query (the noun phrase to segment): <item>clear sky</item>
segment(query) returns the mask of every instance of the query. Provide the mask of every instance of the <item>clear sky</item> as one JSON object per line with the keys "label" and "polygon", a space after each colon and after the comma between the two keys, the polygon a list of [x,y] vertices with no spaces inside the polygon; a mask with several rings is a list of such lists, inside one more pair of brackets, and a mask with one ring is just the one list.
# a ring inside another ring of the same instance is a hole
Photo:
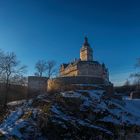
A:
{"label": "clear sky", "polygon": [[140,0],[0,0],[0,48],[6,51],[14,51],[22,62],[28,66],[28,74],[34,74],[34,66],[37,60],[41,59],[52,60],[56,60],[59,65],[64,62],[69,62],[75,58],[79,58],[79,51],[84,40],[84,36],[88,36],[90,44],[94,51],[94,59],[105,63],[108,68],[109,68],[111,81],[117,85],[123,83],[129,76],[129,74],[135,71],[134,66],[138,57],[140,57]]}

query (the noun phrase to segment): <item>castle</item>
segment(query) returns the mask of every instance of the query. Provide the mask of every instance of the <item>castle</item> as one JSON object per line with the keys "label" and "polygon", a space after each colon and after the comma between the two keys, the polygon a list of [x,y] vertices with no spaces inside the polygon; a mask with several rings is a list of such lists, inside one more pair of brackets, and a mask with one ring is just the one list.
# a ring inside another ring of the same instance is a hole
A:
{"label": "castle", "polygon": [[78,77],[80,76],[85,77],[83,76],[88,77],[92,77],[98,79],[100,79],[102,81],[107,82],[105,83],[109,82],[109,74],[108,70],[105,65],[106,64],[101,64],[97,61],[94,61],[93,56],[93,51],[88,42],[87,36],[86,38],[85,36],[85,40],[83,44],[81,49],[80,50],[80,59],[76,59],[72,62],[67,64],[62,64],[60,68],[60,77],[70,77],[74,76]]}
{"label": "castle", "polygon": [[109,74],[108,70],[105,65],[106,64],[101,64],[93,59],[93,51],[88,42],[87,36],[86,38],[85,36],[85,40],[80,51],[80,57],[79,59],[75,59],[74,61],[67,64],[63,64],[60,66],[60,70],[59,75],[58,77],[51,79],[46,78],[48,77],[40,77],[32,76],[28,77],[28,90],[35,93],[35,91],[38,95],[38,92],[55,91],[59,91],[70,90],[76,88],[83,88],[83,86],[86,86],[87,89],[89,86],[96,87],[97,84],[98,86],[103,88],[106,89],[107,92],[112,93],[113,91],[113,85],[109,80]]}

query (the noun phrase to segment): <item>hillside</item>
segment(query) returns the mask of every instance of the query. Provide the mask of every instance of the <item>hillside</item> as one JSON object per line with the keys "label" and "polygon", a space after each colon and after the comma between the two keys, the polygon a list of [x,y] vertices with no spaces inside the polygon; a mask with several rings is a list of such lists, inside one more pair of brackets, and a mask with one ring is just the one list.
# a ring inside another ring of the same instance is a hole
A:
{"label": "hillside", "polygon": [[81,139],[85,140],[86,139],[97,139],[110,140],[118,138],[122,133],[122,132],[126,135],[128,135],[134,131],[136,133],[140,132],[140,109],[139,111],[140,104],[140,100],[131,100],[127,99],[121,100],[113,98],[108,98],[104,90],[76,90],[74,91],[70,91],[52,94],[40,95],[38,97],[28,100],[24,100],[12,102],[8,104],[10,110],[5,118],[0,125],[0,139],[8,139],[33,140],[31,139],[40,140],[76,139],[77,140]]}

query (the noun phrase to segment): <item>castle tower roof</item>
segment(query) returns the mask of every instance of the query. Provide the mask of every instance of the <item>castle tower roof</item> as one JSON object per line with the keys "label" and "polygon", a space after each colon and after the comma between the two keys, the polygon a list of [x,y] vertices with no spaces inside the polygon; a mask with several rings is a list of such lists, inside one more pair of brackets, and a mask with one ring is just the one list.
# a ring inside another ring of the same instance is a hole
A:
{"label": "castle tower roof", "polygon": [[88,38],[86,36],[84,42],[83,46],[90,46],[88,42]]}
{"label": "castle tower roof", "polygon": [[88,42],[88,38],[86,37],[85,36],[84,42],[80,51],[80,59],[83,61],[93,61],[93,51]]}

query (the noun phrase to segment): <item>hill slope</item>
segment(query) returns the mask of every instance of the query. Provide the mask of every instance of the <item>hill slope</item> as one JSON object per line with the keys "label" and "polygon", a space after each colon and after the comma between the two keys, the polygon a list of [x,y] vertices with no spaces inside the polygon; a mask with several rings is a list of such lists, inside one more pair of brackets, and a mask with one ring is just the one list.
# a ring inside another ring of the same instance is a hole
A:
{"label": "hill slope", "polygon": [[70,91],[59,93],[47,95],[41,95],[33,99],[28,100],[24,100],[16,102],[12,102],[8,104],[10,108],[9,114],[3,121],[0,125],[0,138],[6,139],[11,138],[16,139],[31,140],[29,139],[43,140],[50,139],[48,140],[63,139],[100,139],[114,139],[119,136],[121,131],[124,131],[126,135],[130,133],[135,126],[135,131],[139,132],[140,128],[140,109],[139,111],[140,104],[140,100],[119,100],[112,98],[107,98],[106,94],[104,90],[77,90],[75,91]]}

